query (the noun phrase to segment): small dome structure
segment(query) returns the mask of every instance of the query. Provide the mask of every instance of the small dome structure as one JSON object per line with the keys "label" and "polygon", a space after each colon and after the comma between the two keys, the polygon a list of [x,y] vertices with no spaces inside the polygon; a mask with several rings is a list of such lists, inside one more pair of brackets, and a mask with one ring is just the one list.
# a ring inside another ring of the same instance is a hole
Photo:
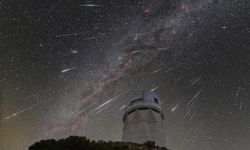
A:
{"label": "small dome structure", "polygon": [[160,105],[161,103],[159,97],[154,93],[150,91],[138,91],[132,95],[130,103],[125,107],[124,111],[123,120],[124,124],[123,131],[123,135],[122,140],[126,142],[143,143],[147,142],[148,141],[153,141],[159,146],[165,146],[165,136],[164,119],[164,115]]}
{"label": "small dome structure", "polygon": [[158,104],[160,103],[159,97],[153,92],[152,92],[148,90],[146,91],[138,91],[132,95],[132,99],[131,97],[132,101],[130,103],[136,102],[138,99],[138,101],[142,100],[143,101],[154,102]]}

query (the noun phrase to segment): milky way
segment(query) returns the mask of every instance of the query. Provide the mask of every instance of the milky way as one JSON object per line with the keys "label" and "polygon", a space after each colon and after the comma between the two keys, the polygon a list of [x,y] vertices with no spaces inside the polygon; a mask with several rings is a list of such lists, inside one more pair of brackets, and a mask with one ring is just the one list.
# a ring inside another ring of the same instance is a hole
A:
{"label": "milky way", "polygon": [[250,136],[249,102],[250,66],[250,3],[246,0],[153,0],[123,1],[111,0],[107,2],[98,0],[66,1],[53,2],[49,1],[20,2],[8,0],[0,2],[1,16],[0,27],[1,62],[0,87],[1,91],[0,120],[0,149],[27,149],[29,145],[42,139],[55,138],[62,138],[72,135],[81,135],[97,140],[101,139],[119,141],[121,137],[123,108],[131,99],[131,95],[134,91],[145,89],[156,92],[160,97],[165,115],[167,143],[168,148],[175,150],[248,150],[250,146],[249,142]]}

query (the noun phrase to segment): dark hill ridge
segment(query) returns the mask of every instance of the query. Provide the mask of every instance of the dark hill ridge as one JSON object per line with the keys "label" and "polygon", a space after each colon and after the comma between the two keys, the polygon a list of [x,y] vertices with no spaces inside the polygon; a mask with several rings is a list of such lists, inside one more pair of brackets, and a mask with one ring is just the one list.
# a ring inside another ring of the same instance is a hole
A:
{"label": "dark hill ridge", "polygon": [[110,142],[100,141],[92,141],[84,137],[75,136],[71,136],[65,139],[56,140],[52,139],[46,140],[42,140],[39,142],[37,142],[29,147],[29,150],[168,150],[167,148],[161,147],[156,146],[154,142],[149,141],[143,144],[139,144],[123,142],[116,142],[108,141]]}

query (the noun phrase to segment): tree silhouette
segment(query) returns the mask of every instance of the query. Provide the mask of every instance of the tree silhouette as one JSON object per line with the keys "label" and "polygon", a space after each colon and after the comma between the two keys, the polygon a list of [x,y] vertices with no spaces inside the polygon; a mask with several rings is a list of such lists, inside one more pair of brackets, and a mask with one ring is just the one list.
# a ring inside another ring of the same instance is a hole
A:
{"label": "tree silhouette", "polygon": [[164,148],[157,147],[153,141],[149,141],[143,144],[139,144],[123,142],[113,142],[111,141],[107,142],[100,140],[102,141],[91,141],[85,137],[75,136],[71,136],[65,139],[55,140],[54,139],[44,140],[37,142],[29,147],[29,150],[139,150],[137,149],[144,150],[166,150],[168,149]]}
{"label": "tree silhouette", "polygon": [[149,147],[156,147],[156,145],[154,141],[148,141],[143,144]]}

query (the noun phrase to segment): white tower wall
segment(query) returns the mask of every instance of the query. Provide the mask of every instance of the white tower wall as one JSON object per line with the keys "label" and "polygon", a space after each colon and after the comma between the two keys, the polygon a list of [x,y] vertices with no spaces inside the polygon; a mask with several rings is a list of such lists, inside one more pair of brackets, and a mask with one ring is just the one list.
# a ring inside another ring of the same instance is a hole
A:
{"label": "white tower wall", "polygon": [[165,143],[166,142],[165,135],[164,120],[164,116],[159,103],[159,99],[154,93],[150,92],[141,92],[138,96],[138,92],[136,95],[130,103],[125,109],[123,117],[123,121],[124,123],[122,140],[126,142],[143,143],[147,142],[148,141],[153,141],[159,146],[166,146]]}

